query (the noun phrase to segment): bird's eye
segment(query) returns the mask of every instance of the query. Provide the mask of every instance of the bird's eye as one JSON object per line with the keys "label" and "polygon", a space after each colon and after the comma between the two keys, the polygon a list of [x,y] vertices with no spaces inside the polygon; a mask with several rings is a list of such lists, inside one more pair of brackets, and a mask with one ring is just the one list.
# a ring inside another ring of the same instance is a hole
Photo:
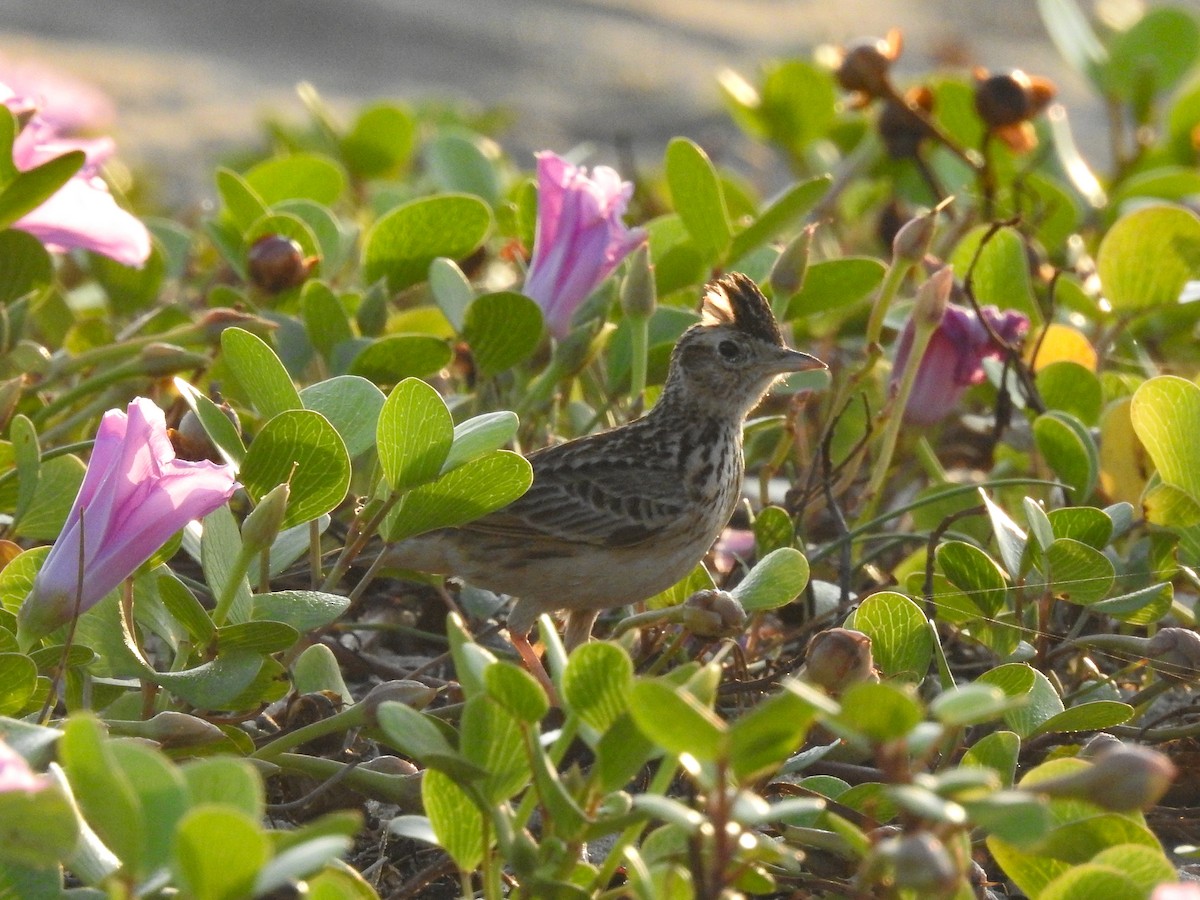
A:
{"label": "bird's eye", "polygon": [[718,352],[725,360],[733,360],[737,358],[741,355],[741,350],[736,342],[729,340],[722,340],[717,347]]}

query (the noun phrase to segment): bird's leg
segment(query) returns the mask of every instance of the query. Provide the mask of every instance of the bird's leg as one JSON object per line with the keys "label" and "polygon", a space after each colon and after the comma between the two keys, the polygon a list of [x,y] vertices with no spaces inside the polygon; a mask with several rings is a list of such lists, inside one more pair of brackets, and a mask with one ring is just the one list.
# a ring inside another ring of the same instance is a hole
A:
{"label": "bird's leg", "polygon": [[587,642],[591,635],[591,631],[599,612],[598,610],[581,609],[568,611],[564,636],[565,649],[569,653],[577,647]]}
{"label": "bird's leg", "polygon": [[527,634],[522,634],[515,630],[509,629],[509,640],[524,662],[526,669],[530,672],[546,691],[552,705],[559,705],[558,695],[547,671],[530,643]]}

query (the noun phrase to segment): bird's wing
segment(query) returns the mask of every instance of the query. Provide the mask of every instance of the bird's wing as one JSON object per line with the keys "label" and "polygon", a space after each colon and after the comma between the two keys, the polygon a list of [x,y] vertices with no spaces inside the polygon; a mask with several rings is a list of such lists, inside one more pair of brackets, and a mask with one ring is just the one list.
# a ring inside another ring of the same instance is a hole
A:
{"label": "bird's wing", "polygon": [[533,484],[527,493],[506,508],[462,527],[466,530],[509,535],[560,539],[566,542],[615,547],[631,546],[651,538],[680,517],[688,503],[673,455],[659,447],[643,447],[628,434],[619,440],[603,441],[610,433],[546,449],[530,456],[534,472]]}

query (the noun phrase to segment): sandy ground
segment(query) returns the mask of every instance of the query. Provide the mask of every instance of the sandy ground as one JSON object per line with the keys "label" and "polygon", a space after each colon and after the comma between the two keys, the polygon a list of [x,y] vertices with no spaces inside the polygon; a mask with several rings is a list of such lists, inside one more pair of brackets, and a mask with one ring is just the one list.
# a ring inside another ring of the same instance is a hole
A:
{"label": "sandy ground", "polygon": [[655,162],[669,137],[682,133],[719,146],[732,129],[721,109],[714,74],[723,65],[750,74],[762,61],[901,27],[907,43],[900,74],[917,75],[943,59],[966,60],[995,68],[1017,67],[1053,78],[1089,143],[1099,140],[1099,108],[1080,77],[1062,62],[1046,36],[1032,0],[447,0],[0,0],[0,55],[43,58],[104,88],[118,104],[116,133],[126,159],[158,175],[160,201],[177,206],[210,193],[211,166],[228,147],[255,141],[267,110],[300,120],[303,114],[293,85],[308,80],[340,110],[374,98],[450,97],[511,109],[515,122],[504,144],[519,156],[542,146],[562,150],[588,140],[609,156],[616,139],[631,141],[642,162]]}

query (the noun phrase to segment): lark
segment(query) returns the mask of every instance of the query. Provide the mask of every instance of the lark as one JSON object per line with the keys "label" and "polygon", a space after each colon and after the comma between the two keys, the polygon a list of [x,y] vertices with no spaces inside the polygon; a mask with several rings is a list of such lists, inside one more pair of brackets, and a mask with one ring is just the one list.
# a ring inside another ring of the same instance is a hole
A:
{"label": "lark", "polygon": [[633,422],[532,453],[533,482],[528,492],[505,508],[463,526],[439,530],[402,541],[387,550],[387,563],[404,568],[461,576],[473,584],[517,597],[506,623],[514,646],[534,673],[545,674],[527,638],[539,614],[566,610],[565,645],[570,649],[587,640],[599,611],[644,600],[674,585],[698,564],[728,521],[740,497],[744,471],[742,428],[745,418],[782,374],[826,367],[816,357],[788,348],[769,305],[752,278],[733,272],[706,286],[701,321],[684,332],[673,350],[666,383],[656,404],[645,416]]}

